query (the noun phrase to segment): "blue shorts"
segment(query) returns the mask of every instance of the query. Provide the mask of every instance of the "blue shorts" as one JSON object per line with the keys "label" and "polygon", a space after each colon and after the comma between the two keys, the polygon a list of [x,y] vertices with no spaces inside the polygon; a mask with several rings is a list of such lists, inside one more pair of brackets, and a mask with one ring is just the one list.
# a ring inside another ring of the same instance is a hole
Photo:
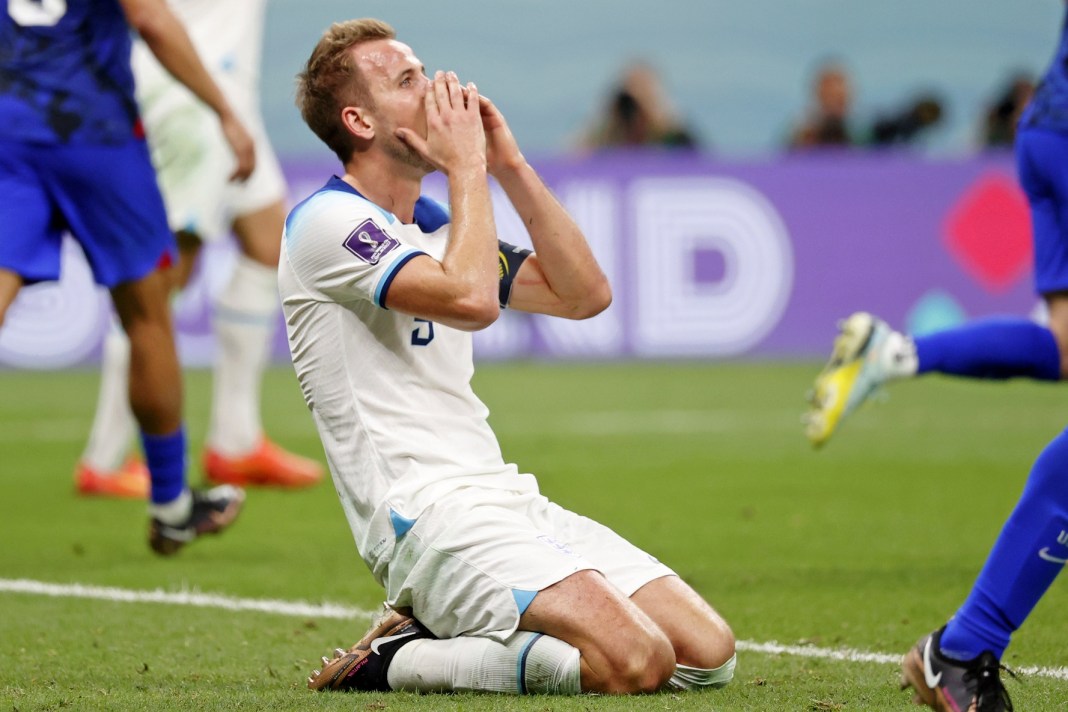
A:
{"label": "blue shorts", "polygon": [[33,144],[0,140],[0,266],[18,274],[28,283],[59,280],[62,235],[68,230],[81,245],[97,283],[109,287],[144,277],[164,261],[175,259],[176,249],[145,141],[133,140],[123,146]]}
{"label": "blue shorts", "polygon": [[1035,288],[1039,295],[1068,290],[1068,134],[1039,128],[1025,128],[1018,132],[1016,140],[1016,155],[1020,182],[1027,196],[1030,206],[1034,247]]}

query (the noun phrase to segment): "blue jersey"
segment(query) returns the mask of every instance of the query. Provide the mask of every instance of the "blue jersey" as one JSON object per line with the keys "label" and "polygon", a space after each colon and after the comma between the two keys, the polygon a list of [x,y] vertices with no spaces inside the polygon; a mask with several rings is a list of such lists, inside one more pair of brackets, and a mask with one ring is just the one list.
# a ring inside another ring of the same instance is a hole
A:
{"label": "blue jersey", "polygon": [[115,0],[5,0],[6,9],[0,11],[0,138],[37,143],[124,144],[140,131],[130,60],[131,40],[129,27],[122,9]]}
{"label": "blue jersey", "polygon": [[1068,9],[1064,17],[1059,42],[1053,61],[1042,77],[1031,101],[1022,114],[1020,122],[1020,128],[1033,127],[1068,132]]}

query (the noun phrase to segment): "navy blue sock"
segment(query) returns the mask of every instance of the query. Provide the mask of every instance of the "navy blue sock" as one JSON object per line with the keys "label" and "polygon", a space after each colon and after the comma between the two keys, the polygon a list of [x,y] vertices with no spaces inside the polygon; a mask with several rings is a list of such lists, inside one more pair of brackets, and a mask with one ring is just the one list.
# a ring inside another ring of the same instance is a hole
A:
{"label": "navy blue sock", "polygon": [[948,625],[941,639],[942,650],[954,658],[970,659],[988,649],[1000,658],[1008,644],[1011,635],[1023,622],[1068,561],[1068,429],[1046,446],[1034,465],[1021,498],[1001,533],[967,600]]}
{"label": "navy blue sock", "polygon": [[151,503],[156,504],[164,504],[172,501],[180,495],[185,487],[186,455],[186,438],[183,426],[170,435],[152,435],[141,432],[141,441],[151,479]]}
{"label": "navy blue sock", "polygon": [[1049,329],[1027,320],[1016,318],[991,318],[971,322],[960,327],[915,338],[918,360],[918,373],[937,372],[958,376],[987,379],[1004,379],[1020,376],[1041,380],[1060,380],[1060,355],[1056,340]]}

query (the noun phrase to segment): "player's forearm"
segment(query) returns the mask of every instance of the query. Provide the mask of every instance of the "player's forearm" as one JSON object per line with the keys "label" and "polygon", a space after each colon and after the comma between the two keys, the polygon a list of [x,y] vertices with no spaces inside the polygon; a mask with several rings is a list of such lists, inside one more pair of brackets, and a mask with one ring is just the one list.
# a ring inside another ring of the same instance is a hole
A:
{"label": "player's forearm", "polygon": [[515,168],[499,172],[495,176],[522,220],[529,234],[545,280],[573,318],[585,318],[602,312],[611,303],[611,288],[580,228],[529,164],[524,163]]}
{"label": "player's forearm", "polygon": [[496,232],[489,189],[484,166],[474,169],[449,173],[451,221],[449,242],[442,260],[442,268],[448,280],[454,285],[458,309],[469,315],[478,329],[494,322],[499,313],[498,295],[497,248]]}
{"label": "player's forearm", "polygon": [[230,116],[232,112],[229,104],[201,61],[184,27],[166,4],[158,0],[121,0],[129,24],[140,36],[159,61],[168,71],[222,118]]}

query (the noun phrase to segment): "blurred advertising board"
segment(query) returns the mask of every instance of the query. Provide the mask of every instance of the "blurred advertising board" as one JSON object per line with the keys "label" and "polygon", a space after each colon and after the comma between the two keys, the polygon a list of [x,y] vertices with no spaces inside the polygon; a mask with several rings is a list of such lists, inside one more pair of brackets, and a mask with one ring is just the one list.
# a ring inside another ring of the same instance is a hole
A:
{"label": "blurred advertising board", "polygon": [[[483,359],[741,358],[820,358],[828,351],[837,320],[860,308],[876,312],[896,327],[922,332],[986,314],[1029,314],[1037,302],[1031,288],[1030,221],[1010,155],[994,154],[955,160],[935,160],[893,153],[841,153],[792,156],[753,162],[720,162],[709,156],[641,152],[538,161],[538,170],[584,230],[614,288],[614,304],[603,314],[581,323],[508,312],[492,327],[475,335],[476,354]],[[111,318],[106,293],[94,286],[80,251],[72,242],[65,248],[63,282],[24,289],[0,332],[0,366],[55,368],[95,361]],[[211,304],[234,264],[234,244],[225,241],[206,250],[192,284],[174,303],[182,360],[190,366],[210,363],[214,346],[210,324]],[[334,162],[290,161],[285,165],[294,203],[313,191],[341,168]],[[529,246],[529,240],[502,192],[494,185],[498,234],[504,241]],[[446,201],[444,181],[433,175],[426,182],[426,193]],[[274,355],[281,361],[289,358],[280,317]]]}

